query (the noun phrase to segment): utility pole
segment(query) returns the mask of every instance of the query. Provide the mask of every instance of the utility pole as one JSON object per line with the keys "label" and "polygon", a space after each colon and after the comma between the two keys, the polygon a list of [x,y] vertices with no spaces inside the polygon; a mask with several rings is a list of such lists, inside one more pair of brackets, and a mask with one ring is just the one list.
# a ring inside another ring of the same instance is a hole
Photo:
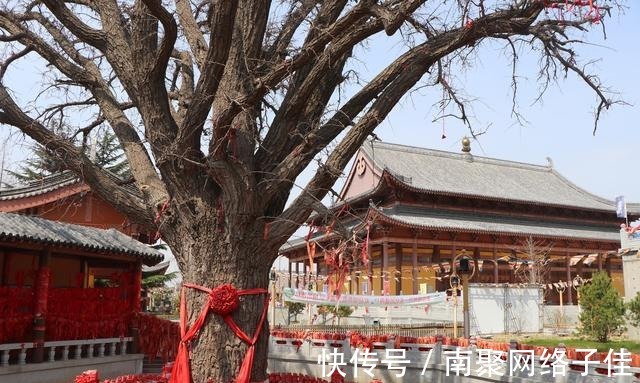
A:
{"label": "utility pole", "polygon": [[469,340],[470,334],[470,328],[469,305],[469,273],[462,273],[463,293],[463,310],[464,332],[464,337]]}
{"label": "utility pole", "polygon": [[[462,253],[456,256],[453,261],[454,273],[451,277],[451,285],[454,291],[454,337],[457,337],[457,292],[461,287],[463,296],[463,311],[464,337],[468,339],[470,336],[470,324],[469,301],[469,281],[475,271],[470,269],[470,259],[464,256],[466,251],[462,250]],[[459,258],[459,268],[455,269]],[[459,286],[461,282],[463,286]]]}

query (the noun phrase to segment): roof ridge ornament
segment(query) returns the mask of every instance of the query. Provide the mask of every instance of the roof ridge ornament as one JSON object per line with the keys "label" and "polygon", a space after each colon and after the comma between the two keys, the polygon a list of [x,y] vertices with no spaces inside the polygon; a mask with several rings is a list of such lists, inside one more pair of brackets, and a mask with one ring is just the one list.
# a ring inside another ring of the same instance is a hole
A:
{"label": "roof ridge ornament", "polygon": [[554,164],[552,158],[547,156],[546,158],[547,162],[547,166],[550,170],[554,168]]}
{"label": "roof ridge ornament", "polygon": [[465,136],[462,140],[462,150],[465,161],[469,162],[473,162],[474,160],[473,156],[471,153],[471,142],[469,138]]}

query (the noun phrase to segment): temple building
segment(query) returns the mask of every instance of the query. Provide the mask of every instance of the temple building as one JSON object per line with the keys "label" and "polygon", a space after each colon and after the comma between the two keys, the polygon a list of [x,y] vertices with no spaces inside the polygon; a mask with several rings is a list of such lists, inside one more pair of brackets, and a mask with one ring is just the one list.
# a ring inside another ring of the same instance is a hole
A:
{"label": "temple building", "polygon": [[140,316],[142,265],[157,265],[164,258],[160,252],[114,229],[107,230],[53,221],[26,215],[0,212],[0,382],[53,382],[69,381],[82,371],[99,364],[107,375],[141,372],[143,354],[137,354],[135,343]]}
{"label": "temple building", "polygon": [[[149,243],[153,241],[153,234],[144,230],[136,224],[131,222],[112,206],[91,191],[90,187],[72,172],[64,171],[41,179],[22,186],[0,190],[0,212],[4,212],[35,216],[55,221],[63,222],[104,229],[109,229],[113,228],[144,243]],[[131,184],[129,190],[134,195],[140,192]],[[115,179],[120,183],[125,181]]]}
{"label": "temple building", "polygon": [[[449,289],[454,257],[464,253],[470,258],[474,270],[471,283],[539,283],[548,288],[545,298],[547,304],[558,304],[562,295],[564,304],[577,304],[576,285],[599,269],[609,273],[616,288],[623,295],[622,263],[619,254],[621,220],[616,215],[615,203],[587,192],[558,173],[549,159],[548,165],[536,165],[476,156],[471,153],[469,140],[465,138],[461,154],[387,143],[375,140],[366,142],[357,153],[340,195],[340,202],[331,208],[339,222],[327,223],[327,217],[311,217],[311,226],[360,227],[358,235],[364,239],[363,227],[368,227],[368,239],[363,247],[369,261],[366,266],[358,259],[351,264],[342,291],[357,294],[418,294]],[[338,245],[338,234],[321,230],[307,238],[291,240],[280,251],[289,259],[292,285],[306,286],[317,280],[309,271],[325,276],[332,273],[324,260],[325,251]],[[640,204],[628,204],[628,219],[640,218]],[[318,245],[313,257],[316,267],[309,269],[308,241]],[[323,289],[321,281],[314,288]]]}

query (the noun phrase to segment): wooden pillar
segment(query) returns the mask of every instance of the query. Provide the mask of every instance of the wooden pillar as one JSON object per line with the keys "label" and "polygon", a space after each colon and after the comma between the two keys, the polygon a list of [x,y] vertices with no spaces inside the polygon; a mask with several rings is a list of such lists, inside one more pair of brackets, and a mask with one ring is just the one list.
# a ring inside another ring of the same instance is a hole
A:
{"label": "wooden pillar", "polygon": [[0,286],[4,286],[8,284],[9,266],[9,261],[10,253],[4,251],[0,249],[0,255],[3,255],[3,259],[2,272],[0,275]]}
{"label": "wooden pillar", "polygon": [[394,273],[394,279],[397,275],[398,280],[396,282],[395,295],[402,295],[403,262],[403,251],[401,243],[397,243],[395,247],[395,253],[396,265]]}
{"label": "wooden pillar", "polygon": [[417,250],[417,240],[415,237],[412,246],[412,279],[413,277],[412,286],[412,294],[418,294],[418,279],[419,273],[418,273]]}
{"label": "wooden pillar", "polygon": [[495,246],[494,246],[493,250],[494,270],[494,283],[498,284],[500,283],[499,274],[499,265],[497,259],[497,250]]}
{"label": "wooden pillar", "polygon": [[295,264],[295,269],[296,277],[295,288],[300,288],[299,284],[300,280],[299,276],[300,272],[299,267],[299,262],[296,261]]}
{"label": "wooden pillar", "polygon": [[598,271],[603,271],[603,263],[602,254],[599,253],[597,256],[597,263]]}
{"label": "wooden pillar", "polygon": [[382,256],[381,279],[381,295],[384,295],[384,287],[386,281],[388,284],[388,259],[389,245],[386,239],[385,239],[382,246]]}
{"label": "wooden pillar", "polygon": [[[431,262],[431,265],[436,264],[440,265],[441,258],[440,249],[440,245],[435,244],[433,247]],[[448,288],[448,285],[444,283],[444,282],[437,279],[436,280],[435,284],[436,288],[436,291],[441,291],[444,289]],[[441,284],[445,286],[442,288]]]}
{"label": "wooden pillar", "polygon": [[293,266],[291,260],[289,263],[289,282],[288,284],[289,288],[292,288],[292,268]]}
{"label": "wooden pillar", "polygon": [[571,257],[569,253],[567,251],[566,256],[566,275],[568,287],[566,288],[567,294],[567,305],[573,305],[573,295],[572,291],[573,291],[572,283],[571,266],[570,261],[571,263]]}
{"label": "wooden pillar", "polygon": [[607,275],[611,278],[611,255],[608,253],[605,254],[606,259],[604,263],[604,266],[607,271]]}
{"label": "wooden pillar", "polygon": [[35,305],[33,326],[32,328],[34,348],[33,355],[33,362],[38,363],[43,362],[44,358],[44,345],[46,329],[46,321],[48,305],[49,285],[51,277],[50,264],[51,256],[51,252],[48,248],[39,254],[39,265],[36,280],[34,284]]}

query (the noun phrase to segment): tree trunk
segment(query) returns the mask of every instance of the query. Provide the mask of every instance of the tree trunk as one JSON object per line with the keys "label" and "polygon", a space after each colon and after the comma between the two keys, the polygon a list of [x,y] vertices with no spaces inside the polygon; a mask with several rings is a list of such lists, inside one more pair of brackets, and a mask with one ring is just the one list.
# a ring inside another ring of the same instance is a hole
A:
{"label": "tree trunk", "polygon": [[[267,251],[262,244],[262,232],[259,236],[256,229],[216,230],[216,224],[200,222],[185,228],[174,228],[166,237],[179,262],[184,283],[191,283],[210,288],[229,283],[239,290],[262,288],[268,291],[269,273],[275,250]],[[237,337],[221,317],[210,312],[204,326],[191,346],[191,370],[194,383],[225,383],[234,381],[249,347]],[[255,332],[265,306],[265,295],[249,295],[240,297],[240,306],[233,315],[234,320],[250,339]],[[266,317],[258,342],[252,369],[251,382],[264,382],[266,378],[269,325]],[[186,293],[188,320],[188,328],[195,320],[207,299],[207,293],[187,288]]]}

